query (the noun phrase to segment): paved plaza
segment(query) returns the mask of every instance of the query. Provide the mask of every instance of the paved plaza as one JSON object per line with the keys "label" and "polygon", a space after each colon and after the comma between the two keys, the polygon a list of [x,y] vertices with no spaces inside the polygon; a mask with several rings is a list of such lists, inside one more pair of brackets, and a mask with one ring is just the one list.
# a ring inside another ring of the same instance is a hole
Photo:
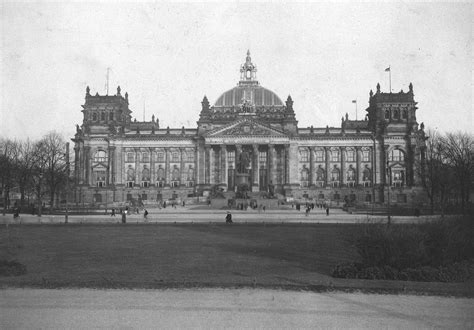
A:
{"label": "paved plaza", "polygon": [[[387,216],[364,214],[351,214],[340,209],[335,208],[330,210],[329,216],[327,216],[325,209],[314,208],[307,216],[303,208],[300,210],[293,209],[285,210],[251,210],[231,210],[233,223],[354,223],[366,223],[370,222],[383,223],[387,223]],[[225,222],[226,210],[206,209],[180,206],[176,208],[171,207],[159,209],[157,208],[148,209],[149,213],[146,220],[141,209],[139,214],[131,214],[127,215],[127,223],[188,223],[192,222],[199,223],[214,223]],[[20,214],[19,218],[14,219],[12,214],[8,214],[4,216],[0,214],[0,224],[34,224],[63,223],[65,219],[65,215],[52,215],[44,214],[41,218],[36,215],[24,214]],[[110,209],[107,214],[68,215],[68,223],[116,223],[121,222],[121,214],[117,213],[114,217],[110,215]],[[433,220],[439,218],[439,216],[422,216],[418,217],[410,216],[392,216],[390,220],[394,223],[414,223]]]}

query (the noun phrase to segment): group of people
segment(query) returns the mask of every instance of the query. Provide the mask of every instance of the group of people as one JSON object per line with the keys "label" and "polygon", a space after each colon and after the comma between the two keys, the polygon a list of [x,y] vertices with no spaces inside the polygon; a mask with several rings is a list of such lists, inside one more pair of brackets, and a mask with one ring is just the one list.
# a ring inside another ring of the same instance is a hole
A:
{"label": "group of people", "polygon": [[[305,205],[305,215],[308,216],[311,210],[312,210],[316,207],[321,209],[325,209],[327,217],[328,215],[329,217],[329,205],[325,203],[311,203],[307,202]],[[296,204],[296,209],[299,211],[301,207],[301,205],[300,204]],[[292,207],[294,207],[294,204],[292,204]]]}

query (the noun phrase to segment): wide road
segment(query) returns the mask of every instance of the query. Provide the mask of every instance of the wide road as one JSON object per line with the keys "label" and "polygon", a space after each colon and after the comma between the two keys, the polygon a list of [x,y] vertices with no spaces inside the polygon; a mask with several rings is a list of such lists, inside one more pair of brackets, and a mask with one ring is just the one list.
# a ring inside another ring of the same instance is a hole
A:
{"label": "wide road", "polygon": [[474,299],[424,296],[364,294],[360,293],[323,293],[252,289],[126,290],[102,290],[80,289],[47,290],[35,289],[2,289],[0,293],[0,329],[19,328],[23,329],[54,328],[225,328],[386,328],[429,328],[438,327],[450,329],[470,328],[474,326]]}

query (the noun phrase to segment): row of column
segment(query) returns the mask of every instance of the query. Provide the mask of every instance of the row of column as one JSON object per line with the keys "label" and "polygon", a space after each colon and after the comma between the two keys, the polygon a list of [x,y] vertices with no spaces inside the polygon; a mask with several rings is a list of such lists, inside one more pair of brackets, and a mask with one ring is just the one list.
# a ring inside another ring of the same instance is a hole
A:
{"label": "row of column", "polygon": [[[205,178],[204,182],[206,185],[217,184],[227,185],[228,181],[228,171],[230,165],[234,165],[234,169],[240,158],[240,156],[243,150],[243,145],[239,144],[229,146],[227,145],[220,145],[220,147],[209,145],[204,146],[205,160],[204,164],[205,168],[204,174]],[[267,182],[274,182],[276,173],[276,165],[277,161],[276,156],[276,146],[273,144],[268,144],[266,150],[261,150],[267,152],[266,166],[267,170]],[[252,147],[252,157],[251,161],[252,167],[252,175],[251,182],[253,186],[259,186],[259,181],[260,169],[259,154],[261,145],[253,144]],[[282,182],[287,184],[289,181],[289,159],[289,145],[284,145],[281,155],[284,168]],[[229,164],[228,159],[228,147],[235,148],[235,164]]]}
{"label": "row of column", "polygon": [[[107,153],[106,184],[124,184],[126,180],[126,160],[127,152],[124,152],[123,149],[118,152],[115,146],[109,146]],[[75,173],[76,183],[83,184],[93,185],[94,178],[92,170],[93,162],[90,146],[84,146],[82,153],[79,147],[75,147]],[[141,184],[142,176],[141,166],[145,165],[149,166],[151,183],[155,182],[157,178],[156,174],[158,169],[155,160],[155,148],[148,148],[149,156],[150,161],[144,164],[140,159],[140,155],[143,150],[142,148],[135,148],[135,184]],[[164,148],[165,160],[164,164],[165,178],[165,184],[169,184],[171,180],[171,148]],[[187,171],[184,158],[185,148],[179,148],[180,154],[180,180],[182,183],[186,179]],[[195,162],[193,162],[193,169],[195,169]],[[196,153],[196,149],[191,152]]]}

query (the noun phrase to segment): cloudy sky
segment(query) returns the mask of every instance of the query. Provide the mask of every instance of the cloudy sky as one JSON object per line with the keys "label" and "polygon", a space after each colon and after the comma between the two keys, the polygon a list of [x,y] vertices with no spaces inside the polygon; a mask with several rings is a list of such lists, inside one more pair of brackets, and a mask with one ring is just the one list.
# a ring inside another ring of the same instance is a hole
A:
{"label": "cloudy sky", "polygon": [[240,65],[244,62],[247,49],[251,51],[252,60],[258,69],[257,77],[261,85],[274,91],[284,100],[291,93],[299,126],[339,126],[341,117],[347,112],[350,118],[355,118],[355,107],[351,100],[358,99],[358,117],[363,118],[368,102],[368,93],[379,81],[383,91],[389,92],[388,74],[383,69],[392,66],[392,91],[408,90],[408,84],[412,81],[418,108],[418,122],[443,131],[463,130],[473,132],[472,105],[472,33],[473,5],[460,3],[362,3],[301,3],[200,3],[168,4],[143,2],[131,3],[43,3],[1,3],[1,73],[0,136],[37,138],[51,130],[57,130],[68,139],[75,133],[75,124],[82,122],[81,106],[84,102],[86,85],[91,87],[91,93],[105,94],[106,72],[110,67],[109,94],[115,94],[117,85],[129,93],[130,106],[137,120],[150,120],[152,113],[159,118],[162,127],[195,127],[204,94],[213,104],[223,92],[238,84]]}

